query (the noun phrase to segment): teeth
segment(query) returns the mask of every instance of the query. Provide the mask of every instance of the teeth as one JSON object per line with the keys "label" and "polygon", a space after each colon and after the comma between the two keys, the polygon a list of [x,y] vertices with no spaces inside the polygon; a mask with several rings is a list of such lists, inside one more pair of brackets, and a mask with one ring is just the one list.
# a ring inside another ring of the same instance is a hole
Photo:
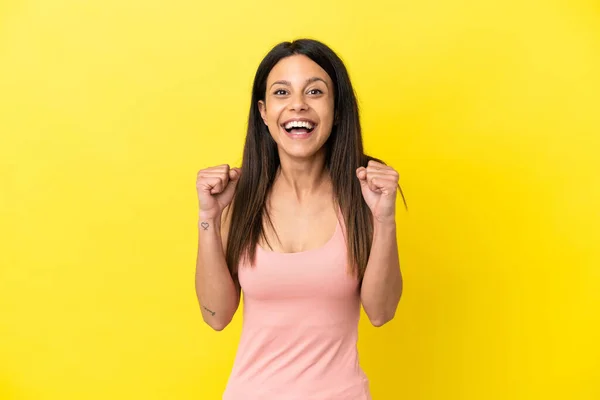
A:
{"label": "teeth", "polygon": [[305,121],[291,121],[285,125],[285,129],[300,128],[313,129],[313,124],[309,122]]}

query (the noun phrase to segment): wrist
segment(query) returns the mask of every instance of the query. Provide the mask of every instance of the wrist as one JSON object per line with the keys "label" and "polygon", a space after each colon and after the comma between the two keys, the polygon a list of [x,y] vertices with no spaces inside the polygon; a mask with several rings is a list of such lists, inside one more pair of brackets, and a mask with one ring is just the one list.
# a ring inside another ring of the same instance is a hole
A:
{"label": "wrist", "polygon": [[373,223],[374,228],[379,229],[395,229],[396,227],[396,221],[394,217],[390,217],[388,218],[374,218]]}
{"label": "wrist", "polygon": [[206,212],[200,211],[198,214],[198,221],[199,223],[206,222],[216,222],[220,219],[220,215],[215,215],[214,212]]}
{"label": "wrist", "polygon": [[381,224],[383,225],[396,224],[396,220],[395,215],[385,216],[377,216],[373,215],[373,220],[374,224]]}

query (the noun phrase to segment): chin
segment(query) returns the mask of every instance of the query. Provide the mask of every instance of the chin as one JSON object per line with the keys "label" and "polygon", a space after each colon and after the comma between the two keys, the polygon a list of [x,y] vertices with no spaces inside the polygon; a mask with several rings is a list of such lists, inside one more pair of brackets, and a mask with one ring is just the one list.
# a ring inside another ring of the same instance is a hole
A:
{"label": "chin", "polygon": [[292,144],[286,143],[286,145],[282,146],[282,150],[289,156],[293,158],[301,159],[306,158],[310,158],[314,156],[322,150],[324,146],[319,146],[314,144],[310,145],[302,145]]}

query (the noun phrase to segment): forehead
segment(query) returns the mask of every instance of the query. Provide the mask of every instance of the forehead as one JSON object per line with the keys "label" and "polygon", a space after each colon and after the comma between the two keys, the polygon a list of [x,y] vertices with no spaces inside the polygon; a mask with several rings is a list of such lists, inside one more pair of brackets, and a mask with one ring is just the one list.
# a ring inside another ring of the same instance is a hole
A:
{"label": "forehead", "polygon": [[282,80],[288,81],[292,83],[305,83],[309,78],[318,77],[324,79],[326,82],[331,83],[331,79],[324,69],[308,57],[304,55],[294,55],[282,59],[276,64],[270,72],[267,81],[268,85],[275,81]]}

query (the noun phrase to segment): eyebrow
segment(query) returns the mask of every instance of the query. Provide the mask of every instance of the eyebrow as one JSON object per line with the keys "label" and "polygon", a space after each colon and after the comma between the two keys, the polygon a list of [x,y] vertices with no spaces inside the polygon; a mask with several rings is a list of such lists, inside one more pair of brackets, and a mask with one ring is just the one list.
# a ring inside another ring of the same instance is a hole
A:
{"label": "eyebrow", "polygon": [[[329,87],[326,81],[323,79],[319,77],[314,77],[307,79],[307,80],[305,84],[309,84],[317,81],[321,81],[322,82],[329,88]],[[283,84],[281,85],[291,86],[291,84],[289,81],[285,80],[279,80],[275,82],[269,87],[272,87],[277,84]]]}

